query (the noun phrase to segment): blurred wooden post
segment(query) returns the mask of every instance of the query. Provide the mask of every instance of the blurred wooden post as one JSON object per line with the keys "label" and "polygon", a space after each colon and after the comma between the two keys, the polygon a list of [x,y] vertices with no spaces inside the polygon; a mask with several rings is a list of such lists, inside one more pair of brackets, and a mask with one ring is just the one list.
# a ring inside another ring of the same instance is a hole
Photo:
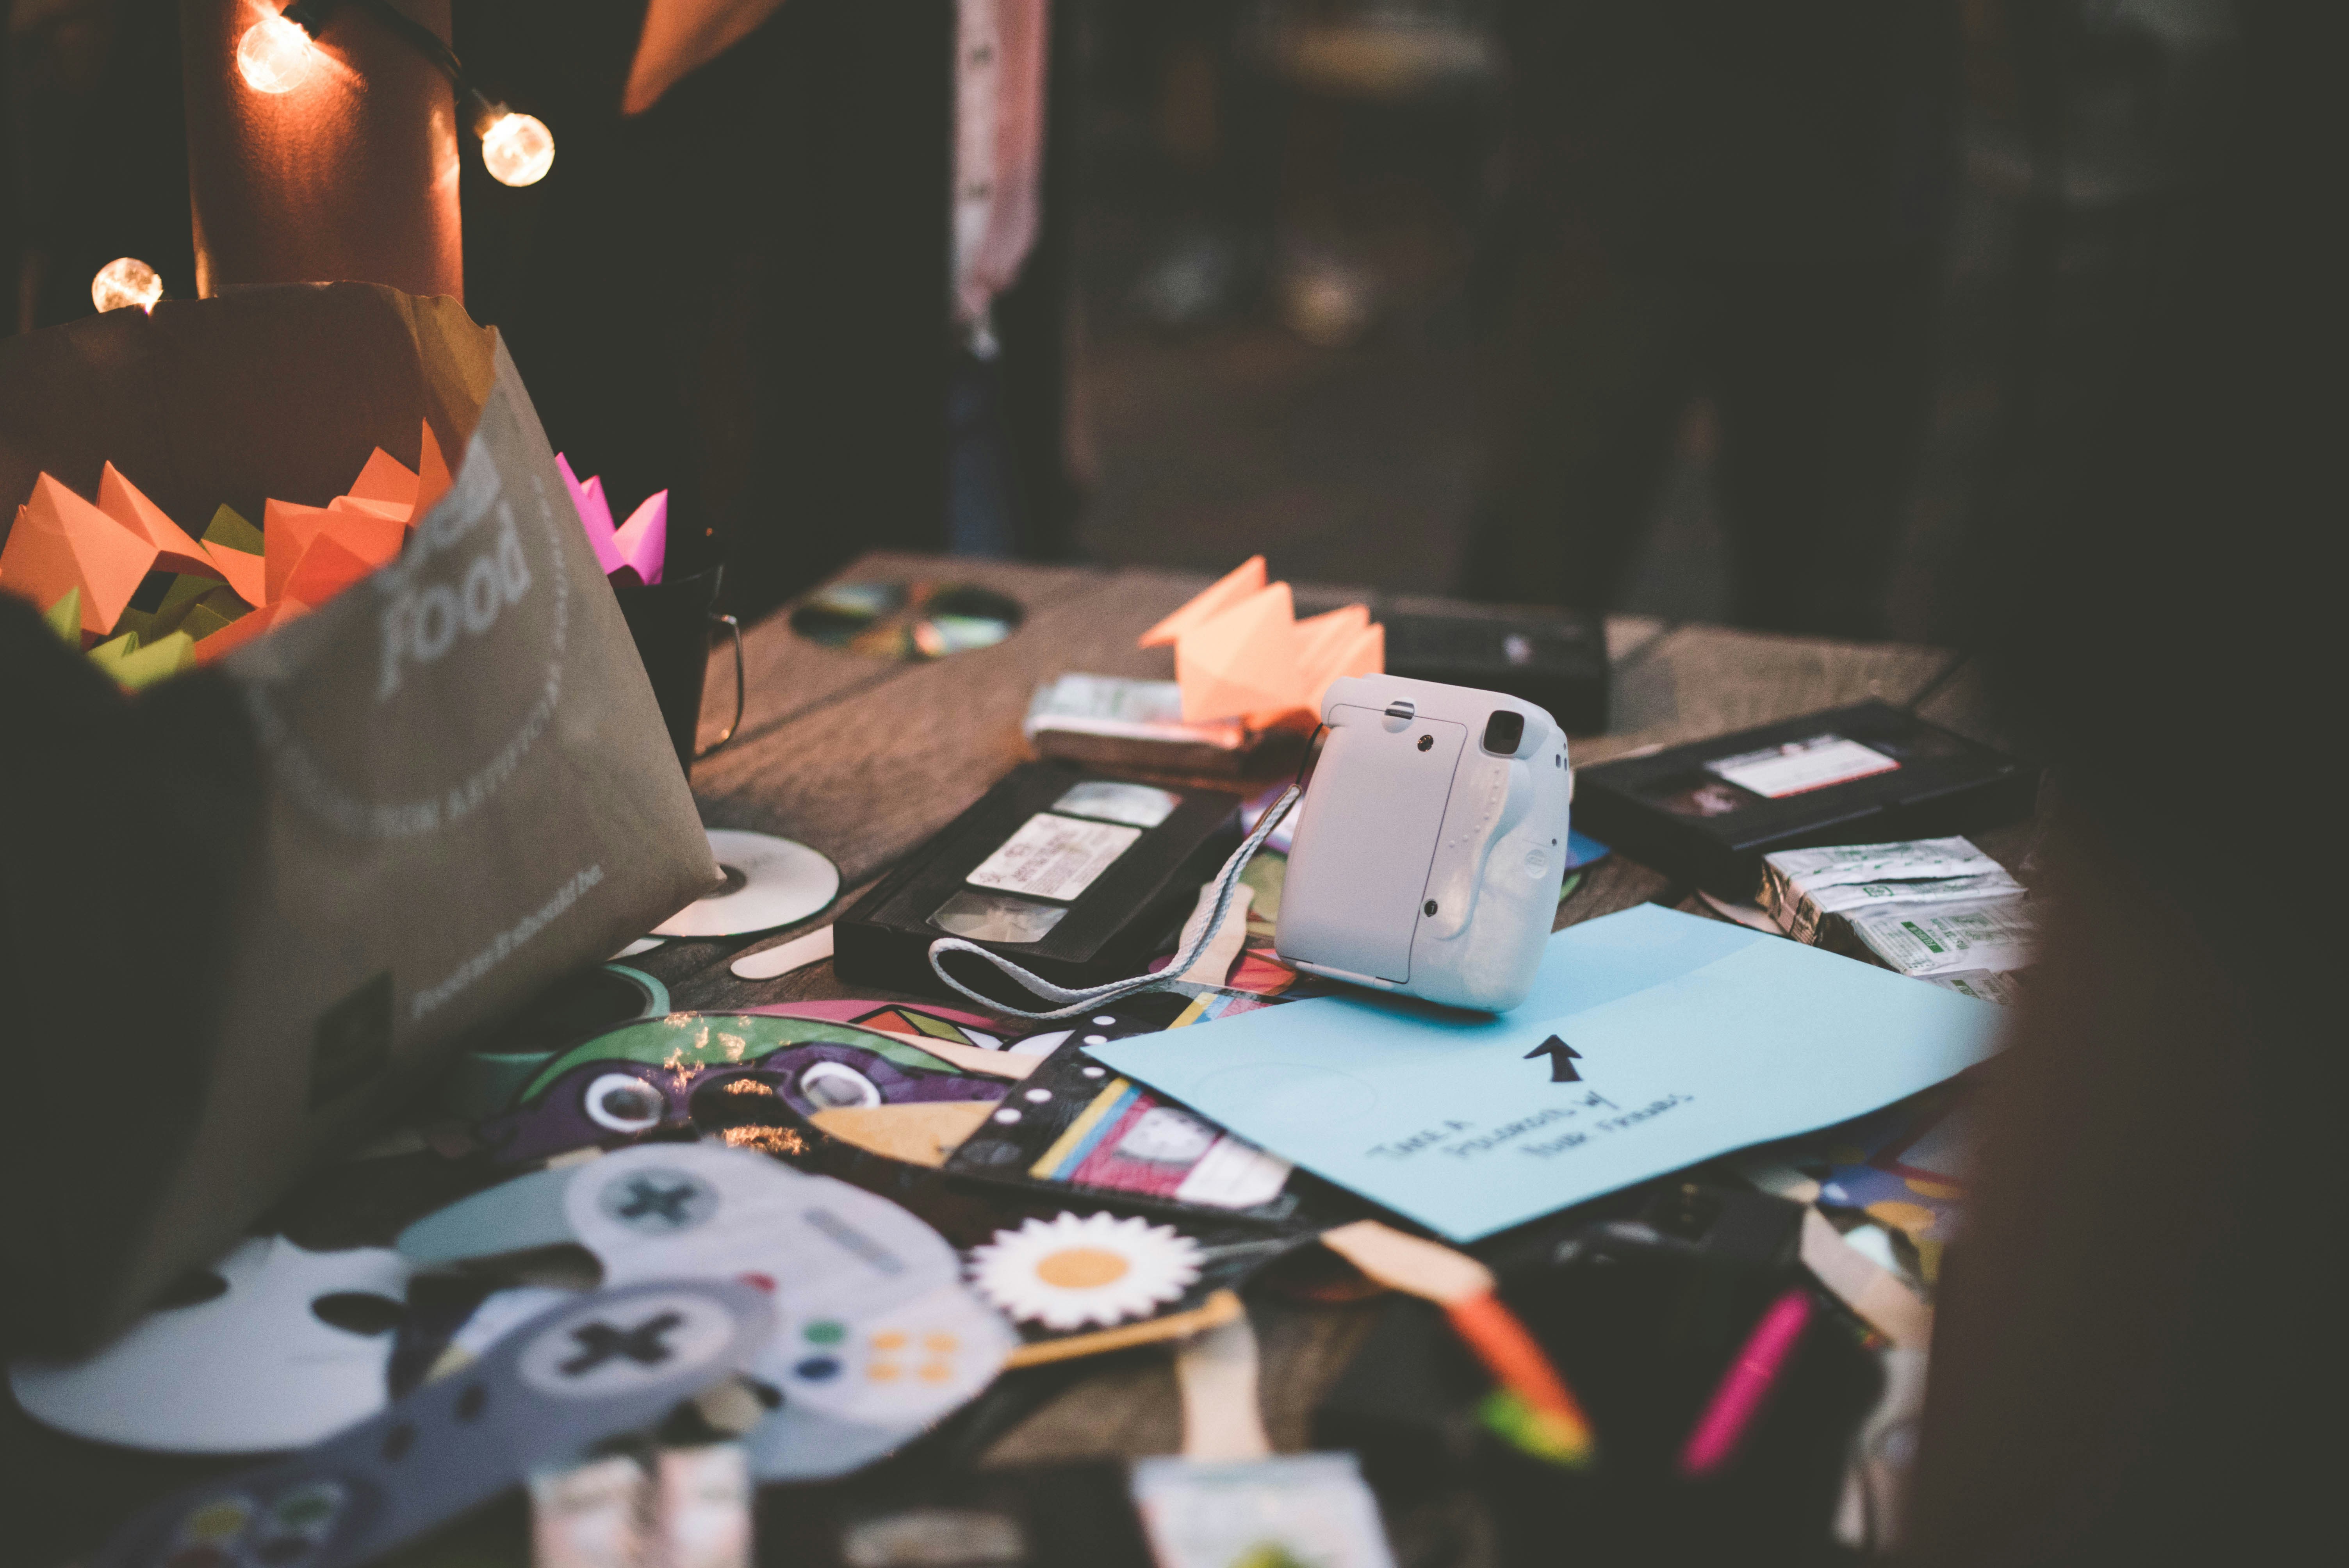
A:
{"label": "blurred wooden post", "polygon": [[[459,171],[463,148],[452,88],[437,67],[356,6],[334,6],[320,32],[320,57],[307,78],[289,91],[269,95],[251,88],[239,74],[235,52],[246,29],[279,10],[281,0],[180,0],[198,293],[208,297],[233,285],[302,281],[362,281],[388,284],[417,295],[463,295]],[[447,40],[450,35],[450,0],[395,0],[401,10]]]}

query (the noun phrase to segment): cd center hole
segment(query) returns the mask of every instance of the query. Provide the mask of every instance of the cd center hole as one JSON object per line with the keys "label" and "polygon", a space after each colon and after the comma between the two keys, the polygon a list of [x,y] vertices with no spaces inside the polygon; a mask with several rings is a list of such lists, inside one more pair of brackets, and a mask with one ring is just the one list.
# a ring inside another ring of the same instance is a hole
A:
{"label": "cd center hole", "polygon": [[718,869],[724,874],[725,882],[722,887],[706,895],[707,899],[721,898],[740,892],[748,885],[749,879],[743,872],[734,866],[720,861]]}

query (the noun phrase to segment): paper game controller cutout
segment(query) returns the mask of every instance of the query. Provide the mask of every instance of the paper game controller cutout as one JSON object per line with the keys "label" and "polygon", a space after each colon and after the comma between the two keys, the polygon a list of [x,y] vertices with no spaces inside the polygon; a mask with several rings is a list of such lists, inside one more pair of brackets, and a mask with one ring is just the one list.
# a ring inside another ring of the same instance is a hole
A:
{"label": "paper game controller cutout", "polygon": [[740,1282],[685,1279],[647,1282],[588,1294],[529,1320],[464,1372],[425,1385],[378,1415],[334,1439],[275,1462],[183,1490],[142,1511],[95,1556],[91,1568],[168,1568],[266,1563],[269,1568],[347,1568],[376,1558],[523,1480],[533,1470],[574,1463],[605,1438],[657,1424],[680,1401],[745,1368],[772,1333],[773,1316],[766,1291]]}
{"label": "paper game controller cutout", "polygon": [[961,1283],[958,1256],[939,1233],[895,1203],[833,1178],[806,1174],[750,1151],[708,1145],[661,1143],[628,1149],[577,1165],[527,1175],[451,1205],[409,1228],[397,1244],[419,1267],[571,1243],[597,1257],[607,1286],[654,1276],[747,1277],[772,1285],[774,1329],[752,1362],[749,1375],[781,1404],[743,1437],[754,1474],[764,1480],[842,1475],[903,1445],[984,1389],[1019,1341],[1009,1326]]}

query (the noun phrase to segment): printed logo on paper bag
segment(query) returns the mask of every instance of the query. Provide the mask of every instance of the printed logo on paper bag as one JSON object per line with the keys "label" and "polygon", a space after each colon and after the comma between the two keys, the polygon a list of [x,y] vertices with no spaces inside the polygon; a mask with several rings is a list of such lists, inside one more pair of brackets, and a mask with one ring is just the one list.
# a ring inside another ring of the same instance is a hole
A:
{"label": "printed logo on paper bag", "polygon": [[[552,724],[561,698],[572,603],[564,528],[577,526],[526,457],[514,412],[502,392],[492,393],[449,492],[415,527],[399,556],[367,579],[366,587],[303,616],[304,631],[255,645],[281,666],[275,676],[247,680],[245,700],[280,781],[312,814],[347,837],[389,841],[432,834],[476,811],[518,774]],[[392,743],[418,730],[429,713],[433,745]]]}
{"label": "printed logo on paper bag", "polygon": [[393,1000],[391,974],[386,970],[368,980],[322,1014],[316,1026],[311,1058],[309,1105],[316,1109],[373,1078],[388,1063],[391,1040]]}

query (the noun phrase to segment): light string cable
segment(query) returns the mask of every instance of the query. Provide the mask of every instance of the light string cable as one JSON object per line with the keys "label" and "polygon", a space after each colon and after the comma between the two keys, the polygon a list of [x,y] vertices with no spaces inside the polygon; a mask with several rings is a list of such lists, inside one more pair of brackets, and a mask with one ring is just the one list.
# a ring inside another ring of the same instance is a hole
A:
{"label": "light string cable", "polygon": [[517,186],[531,184],[543,178],[553,162],[554,139],[542,120],[492,100],[474,86],[455,51],[430,29],[400,11],[388,0],[295,0],[274,17],[264,17],[251,32],[290,22],[315,41],[329,15],[341,5],[357,8],[421,55],[448,77],[475,135],[481,140],[485,166],[502,183]]}
{"label": "light string cable", "polygon": [[[1039,1021],[1057,1021],[1129,995],[1175,985],[1213,941],[1226,918],[1237,882],[1249,861],[1302,795],[1314,747],[1327,725],[1317,726],[1292,784],[1267,809],[1254,829],[1224,864],[1215,882],[1216,895],[1212,911],[1193,937],[1159,973],[1086,987],[1068,988],[1058,985],[987,948],[962,938],[940,938],[928,948],[929,965],[943,983],[966,998],[992,1012]],[[943,966],[943,956],[954,953],[968,953],[988,963],[1032,994],[1062,1005],[1049,1011],[1033,1011],[1007,1005],[956,980]]]}

